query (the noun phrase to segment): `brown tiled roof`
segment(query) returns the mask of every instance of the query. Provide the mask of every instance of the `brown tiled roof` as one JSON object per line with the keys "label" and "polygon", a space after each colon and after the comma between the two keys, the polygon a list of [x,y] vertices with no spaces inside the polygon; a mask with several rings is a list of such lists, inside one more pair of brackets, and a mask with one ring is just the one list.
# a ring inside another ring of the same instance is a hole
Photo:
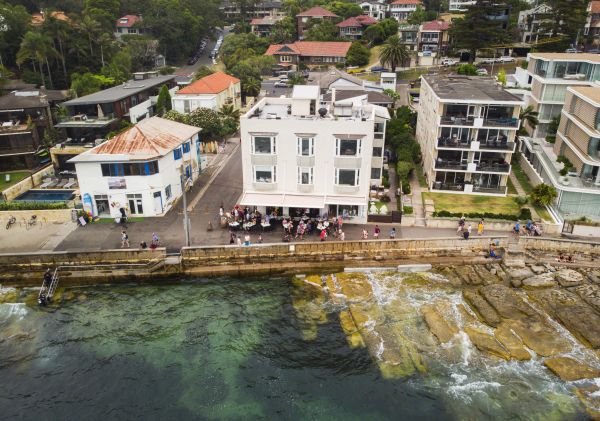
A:
{"label": "brown tiled roof", "polygon": [[405,4],[419,4],[423,3],[419,0],[396,0],[390,4],[393,4],[391,5],[398,4],[398,5]]}
{"label": "brown tiled roof", "polygon": [[590,8],[590,12],[593,13],[600,13],[600,1],[596,0],[597,1],[591,1],[589,6]]}
{"label": "brown tiled roof", "polygon": [[[297,41],[292,44],[275,44],[270,46],[264,55],[287,54],[298,54],[301,56],[311,56],[334,57],[345,57],[352,43],[350,42],[329,42],[307,41]],[[287,47],[292,52],[286,51],[281,51],[282,47]]]}
{"label": "brown tiled roof", "polygon": [[296,16],[301,17],[330,17],[334,18],[339,16],[324,8],[319,6],[315,6],[307,10],[296,15]]}
{"label": "brown tiled roof", "polygon": [[278,22],[282,20],[282,18],[280,17],[266,16],[265,17],[252,19],[250,23],[252,25],[273,25]]}
{"label": "brown tiled roof", "polygon": [[216,94],[228,89],[231,84],[235,84],[240,82],[240,80],[234,77],[221,72],[217,72],[207,76],[194,82],[187,86],[177,91],[175,94]]}
{"label": "brown tiled roof", "polygon": [[[41,13],[33,13],[31,23],[33,26],[37,26],[42,25],[45,20],[45,16]],[[55,11],[51,13],[51,17],[55,18],[55,19],[67,22],[70,20],[68,16],[62,11]]]}
{"label": "brown tiled roof", "polygon": [[[116,26],[119,27],[124,27],[128,28],[132,27],[137,23],[142,21],[142,19],[140,16],[132,15],[125,15],[118,19],[117,22]],[[127,18],[127,22],[123,22],[121,21]]]}
{"label": "brown tiled roof", "polygon": [[355,17],[351,17],[341,22],[336,25],[338,27],[361,27],[363,26],[361,22]]}
{"label": "brown tiled roof", "polygon": [[143,159],[164,156],[186,140],[192,137],[202,129],[184,124],[154,116],[149,118],[144,119],[132,127],[89,151],[89,154],[129,155],[129,159],[135,159],[136,155]]}
{"label": "brown tiled roof", "polygon": [[435,20],[437,21],[433,21],[427,22],[422,24],[422,30],[425,31],[445,31],[449,29],[450,25],[448,22],[440,21]]}
{"label": "brown tiled roof", "polygon": [[378,20],[370,16],[366,15],[361,15],[356,17],[357,20],[364,25],[369,25],[378,23]]}

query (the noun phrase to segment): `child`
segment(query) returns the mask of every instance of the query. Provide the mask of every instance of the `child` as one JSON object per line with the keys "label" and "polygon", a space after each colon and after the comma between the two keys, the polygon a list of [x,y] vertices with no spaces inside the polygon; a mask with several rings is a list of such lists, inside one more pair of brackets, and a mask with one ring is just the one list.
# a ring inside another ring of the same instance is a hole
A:
{"label": "child", "polygon": [[477,232],[479,236],[483,235],[484,229],[484,221],[485,220],[481,219],[478,225]]}
{"label": "child", "polygon": [[378,239],[380,233],[380,229],[377,224],[374,229],[374,239]]}
{"label": "child", "polygon": [[389,235],[390,239],[395,239],[396,235],[396,231],[394,227],[390,230],[390,231]]}

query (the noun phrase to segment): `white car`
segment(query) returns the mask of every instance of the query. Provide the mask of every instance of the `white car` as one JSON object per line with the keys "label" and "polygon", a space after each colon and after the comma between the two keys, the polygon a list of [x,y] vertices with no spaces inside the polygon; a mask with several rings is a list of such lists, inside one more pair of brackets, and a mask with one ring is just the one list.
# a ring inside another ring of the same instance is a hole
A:
{"label": "white car", "polygon": [[455,65],[459,63],[459,60],[450,58],[444,58],[441,60],[441,64],[444,66],[451,66]]}
{"label": "white car", "polygon": [[277,81],[274,83],[274,87],[279,88],[286,88],[288,87],[288,83],[287,80],[279,80],[281,81]]}
{"label": "white car", "polygon": [[482,64],[491,64],[495,63],[495,59],[493,58],[484,58],[480,60],[481,65]]}
{"label": "white car", "polygon": [[488,71],[487,70],[483,68],[478,68],[480,69],[477,69],[476,73],[478,74],[476,75],[482,76],[486,76],[488,75]]}
{"label": "white car", "polygon": [[512,62],[516,61],[515,60],[513,57],[509,56],[503,56],[499,58],[499,61],[503,63]]}

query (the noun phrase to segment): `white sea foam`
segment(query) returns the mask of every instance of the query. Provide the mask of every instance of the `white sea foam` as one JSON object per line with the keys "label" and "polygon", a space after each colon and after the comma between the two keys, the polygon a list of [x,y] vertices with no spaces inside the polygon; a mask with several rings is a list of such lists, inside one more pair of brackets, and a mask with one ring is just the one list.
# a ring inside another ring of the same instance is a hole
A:
{"label": "white sea foam", "polygon": [[0,319],[5,320],[12,317],[17,317],[20,321],[27,315],[28,311],[27,306],[23,303],[4,303],[0,305]]}

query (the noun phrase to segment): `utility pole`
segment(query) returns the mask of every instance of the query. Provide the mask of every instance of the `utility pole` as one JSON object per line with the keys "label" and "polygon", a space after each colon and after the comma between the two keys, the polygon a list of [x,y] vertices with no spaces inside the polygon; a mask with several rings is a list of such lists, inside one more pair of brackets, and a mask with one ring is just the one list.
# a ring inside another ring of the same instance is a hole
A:
{"label": "utility pole", "polygon": [[182,191],[183,207],[183,211],[184,217],[183,224],[185,235],[185,243],[186,247],[190,247],[189,217],[188,219],[187,203],[186,190],[187,180],[184,181],[184,172],[182,167],[181,171],[180,180]]}

